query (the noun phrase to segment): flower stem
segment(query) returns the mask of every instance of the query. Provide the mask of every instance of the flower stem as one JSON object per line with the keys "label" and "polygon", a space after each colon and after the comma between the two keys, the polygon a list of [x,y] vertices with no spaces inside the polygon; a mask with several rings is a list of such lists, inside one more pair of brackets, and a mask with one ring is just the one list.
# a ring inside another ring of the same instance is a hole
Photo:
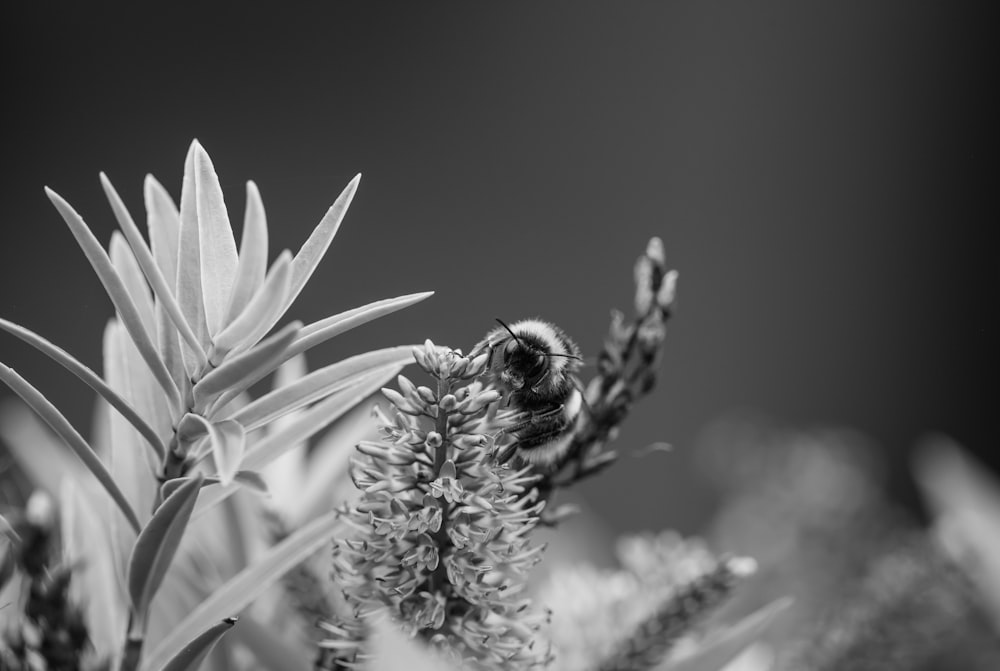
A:
{"label": "flower stem", "polygon": [[128,629],[129,632],[126,639],[119,671],[135,671],[138,669],[144,642],[144,634],[140,631],[133,631],[133,616],[130,614]]}
{"label": "flower stem", "polygon": [[[443,555],[450,542],[447,531],[448,514],[450,506],[444,496],[436,500],[441,510],[441,526],[432,536],[438,551],[438,565],[428,578],[429,591],[434,592],[441,590],[449,583]],[[438,478],[444,464],[447,460],[449,443],[447,429],[449,414],[438,406],[438,415],[435,421],[435,429],[442,438],[442,442],[435,451],[432,479]],[[450,384],[444,379],[437,379],[437,395],[438,401],[450,392]]]}

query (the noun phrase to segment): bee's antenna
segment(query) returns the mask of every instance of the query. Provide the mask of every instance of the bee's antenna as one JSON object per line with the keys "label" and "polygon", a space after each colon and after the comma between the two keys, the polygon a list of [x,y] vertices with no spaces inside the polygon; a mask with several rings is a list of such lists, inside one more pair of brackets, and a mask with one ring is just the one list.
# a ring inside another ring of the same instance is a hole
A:
{"label": "bee's antenna", "polygon": [[497,322],[507,330],[514,339],[517,342],[523,346],[524,345],[517,336],[505,322],[498,318],[495,318]]}

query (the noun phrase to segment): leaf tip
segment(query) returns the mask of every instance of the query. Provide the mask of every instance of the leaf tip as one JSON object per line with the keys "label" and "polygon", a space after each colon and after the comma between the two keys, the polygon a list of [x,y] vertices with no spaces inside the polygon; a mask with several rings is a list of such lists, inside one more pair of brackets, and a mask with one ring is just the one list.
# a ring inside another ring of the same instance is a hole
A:
{"label": "leaf tip", "polygon": [[344,210],[349,206],[355,195],[361,179],[361,173],[358,173],[351,179],[338,198],[338,202],[345,202]]}
{"label": "leaf tip", "polygon": [[197,140],[194,140],[192,146],[192,151],[197,165],[204,171],[214,171],[214,166],[208,153],[201,143]]}
{"label": "leaf tip", "polygon": [[47,186],[44,189],[47,196],[52,203],[64,218],[71,217],[77,217],[79,216],[73,208],[63,197]]}

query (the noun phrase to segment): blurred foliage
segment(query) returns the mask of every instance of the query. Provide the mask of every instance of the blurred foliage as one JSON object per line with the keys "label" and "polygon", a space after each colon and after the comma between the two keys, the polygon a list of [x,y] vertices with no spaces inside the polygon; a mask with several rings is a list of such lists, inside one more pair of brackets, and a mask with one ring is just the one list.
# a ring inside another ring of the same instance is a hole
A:
{"label": "blurred foliage", "polygon": [[735,607],[745,611],[785,593],[796,598],[790,615],[766,631],[763,640],[779,653],[775,669],[991,669],[1000,666],[1000,637],[984,614],[985,595],[948,560],[938,541],[885,494],[886,467],[879,447],[855,432],[844,429],[792,429],[758,417],[733,417],[720,420],[706,430],[699,454],[703,471],[723,492],[724,500],[708,534],[716,544],[756,557],[760,564],[759,578],[740,593]]}

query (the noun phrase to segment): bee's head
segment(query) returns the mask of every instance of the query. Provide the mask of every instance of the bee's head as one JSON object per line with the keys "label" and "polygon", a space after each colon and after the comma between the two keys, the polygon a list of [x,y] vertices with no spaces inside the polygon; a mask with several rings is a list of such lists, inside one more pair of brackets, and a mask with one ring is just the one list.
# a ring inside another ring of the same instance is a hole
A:
{"label": "bee's head", "polygon": [[555,326],[540,320],[523,320],[510,327],[498,317],[497,321],[506,332],[506,337],[498,329],[492,346],[498,349],[492,370],[496,383],[512,392],[529,391],[536,394],[549,395],[565,387],[580,357],[574,344]]}
{"label": "bee's head", "polygon": [[503,356],[504,365],[500,377],[503,384],[516,391],[523,389],[534,389],[545,377],[549,371],[550,365],[548,354],[542,349],[535,346],[531,343],[515,337],[505,345]]}

